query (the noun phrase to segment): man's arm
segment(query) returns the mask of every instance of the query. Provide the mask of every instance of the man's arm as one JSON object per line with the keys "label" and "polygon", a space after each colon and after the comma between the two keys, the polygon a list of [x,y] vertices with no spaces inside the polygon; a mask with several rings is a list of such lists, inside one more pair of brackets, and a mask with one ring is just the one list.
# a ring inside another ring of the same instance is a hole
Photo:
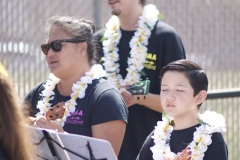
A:
{"label": "man's arm", "polygon": [[155,111],[162,113],[163,110],[160,101],[160,95],[154,94],[149,93],[148,95],[133,95],[129,92],[125,89],[127,88],[121,88],[120,91],[122,96],[126,103],[128,107],[130,107],[135,104],[143,105],[144,106]]}

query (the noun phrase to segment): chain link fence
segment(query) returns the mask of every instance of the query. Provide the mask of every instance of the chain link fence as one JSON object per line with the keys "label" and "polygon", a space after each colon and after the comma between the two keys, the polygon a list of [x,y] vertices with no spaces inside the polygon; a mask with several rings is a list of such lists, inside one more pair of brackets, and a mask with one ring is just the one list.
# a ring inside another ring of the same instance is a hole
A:
{"label": "chain link fence", "polygon": [[[164,21],[168,23],[174,27],[180,35],[183,41],[187,55],[187,59],[193,60],[202,66],[209,76],[209,90],[219,89],[240,88],[240,65],[239,61],[240,57],[240,0],[234,0],[229,1],[225,0],[183,0],[179,1],[173,0],[149,0],[146,2],[155,4],[160,11],[165,17]],[[106,0],[89,0],[87,1],[81,0],[0,0],[0,34],[0,62],[4,64],[8,70],[13,80],[14,86],[18,94],[22,98],[33,87],[42,81],[47,79],[49,73],[45,58],[40,49],[40,45],[45,42],[45,38],[44,26],[47,18],[56,15],[65,15],[81,17],[94,21],[97,29],[103,28],[111,15]],[[228,130],[224,135],[229,151],[229,159],[234,160],[239,159],[240,153],[240,121],[239,117],[240,113],[240,98],[224,98],[226,99],[209,100],[204,104],[202,109],[213,109],[220,112],[225,116]]]}

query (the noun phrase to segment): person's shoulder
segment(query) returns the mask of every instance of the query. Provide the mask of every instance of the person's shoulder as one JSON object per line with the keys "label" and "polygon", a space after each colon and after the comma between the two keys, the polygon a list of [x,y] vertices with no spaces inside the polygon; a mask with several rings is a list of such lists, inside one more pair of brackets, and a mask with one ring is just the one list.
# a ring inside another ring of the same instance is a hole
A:
{"label": "person's shoulder", "polygon": [[44,88],[45,83],[46,85],[46,81],[44,81],[37,84],[37,85],[33,87],[25,97],[25,99],[29,99],[28,98],[33,96],[34,95],[40,93]]}
{"label": "person's shoulder", "polygon": [[156,33],[159,34],[177,34],[176,30],[170,25],[162,21],[158,21],[157,25],[156,26]]}
{"label": "person's shoulder", "polygon": [[222,134],[217,132],[218,133],[213,133],[211,139],[212,139],[212,143],[209,146],[205,154],[204,159],[209,160],[215,159],[222,160],[227,160],[228,154],[228,149],[226,144],[223,138]]}
{"label": "person's shoulder", "polygon": [[220,143],[224,142],[224,139],[221,133],[215,132],[217,133],[213,133],[212,136],[212,142],[215,143]]}
{"label": "person's shoulder", "polygon": [[117,88],[108,81],[106,79],[102,78],[101,78],[97,80],[96,83],[96,89],[103,90],[101,91],[112,90],[117,90]]}
{"label": "person's shoulder", "polygon": [[42,81],[44,82],[41,82],[34,86],[31,90],[38,91],[38,90],[42,90],[43,89],[45,84],[46,84],[46,81]]}
{"label": "person's shoulder", "polygon": [[168,24],[162,21],[159,21],[156,26],[156,30],[155,34],[157,39],[162,40],[164,40],[174,42],[174,41],[176,42],[180,42],[181,40],[180,36],[174,28]]}
{"label": "person's shoulder", "polygon": [[108,95],[115,96],[116,94],[120,94],[118,90],[115,86],[105,79],[103,78],[99,78],[101,79],[95,79],[89,87],[88,92],[93,95],[98,96],[104,94],[104,95]]}

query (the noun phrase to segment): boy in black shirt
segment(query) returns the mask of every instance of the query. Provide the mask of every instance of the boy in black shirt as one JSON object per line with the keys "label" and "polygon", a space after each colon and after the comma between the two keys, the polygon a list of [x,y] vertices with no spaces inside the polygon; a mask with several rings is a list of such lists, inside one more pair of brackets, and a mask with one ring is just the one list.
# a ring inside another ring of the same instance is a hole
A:
{"label": "boy in black shirt", "polygon": [[207,111],[203,114],[199,114],[199,109],[202,103],[204,102],[207,95],[208,79],[202,68],[195,63],[187,60],[178,60],[169,64],[163,68],[160,75],[161,79],[161,93],[160,95],[161,103],[166,115],[163,115],[163,121],[159,121],[153,132],[149,135],[141,149],[137,159],[142,160],[160,159],[167,160],[188,160],[192,159],[217,160],[227,160],[227,147],[221,133],[225,131],[225,120],[223,116],[211,111]]}

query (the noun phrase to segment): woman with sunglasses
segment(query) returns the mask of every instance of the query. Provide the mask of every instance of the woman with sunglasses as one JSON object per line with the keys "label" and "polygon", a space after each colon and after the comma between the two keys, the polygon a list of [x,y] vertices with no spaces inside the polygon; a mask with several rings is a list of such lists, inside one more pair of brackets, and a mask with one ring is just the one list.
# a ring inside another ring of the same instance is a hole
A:
{"label": "woman with sunglasses", "polygon": [[47,28],[48,38],[46,44],[41,45],[41,49],[46,56],[46,60],[51,72],[49,79],[33,88],[25,98],[30,104],[32,108],[32,123],[41,128],[52,129],[61,132],[65,132],[98,138],[108,140],[111,144],[117,156],[118,154],[122,143],[127,121],[127,108],[117,89],[113,87],[110,83],[103,79],[105,72],[100,64],[96,64],[96,59],[95,44],[93,35],[95,30],[93,23],[87,20],[70,17],[53,17],[48,22]]}

